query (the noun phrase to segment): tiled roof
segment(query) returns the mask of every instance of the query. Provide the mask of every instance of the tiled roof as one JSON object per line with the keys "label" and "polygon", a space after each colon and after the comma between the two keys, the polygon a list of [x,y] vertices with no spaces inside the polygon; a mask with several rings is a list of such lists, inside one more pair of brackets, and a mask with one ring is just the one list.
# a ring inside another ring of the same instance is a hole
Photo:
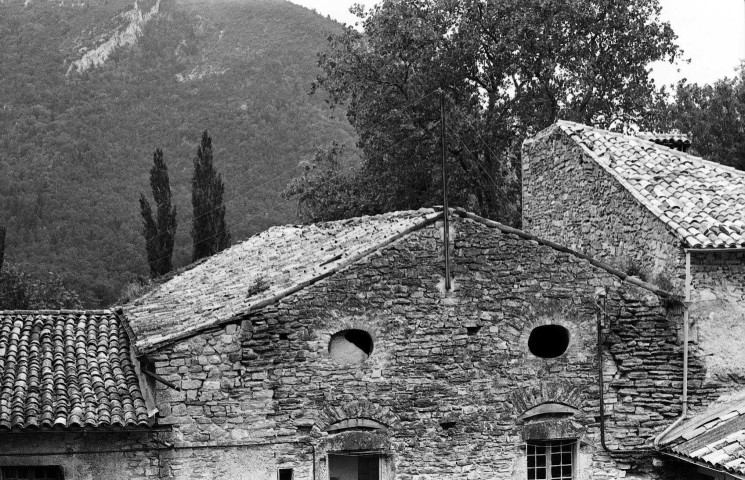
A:
{"label": "tiled roof", "polygon": [[0,311],[0,427],[16,429],[35,427],[127,427],[148,425],[148,414],[130,353],[128,337],[116,315],[110,311]]}
{"label": "tiled roof", "polygon": [[676,457],[714,469],[745,476],[745,400],[740,394],[736,399],[716,403],[709,407],[706,412],[684,422],[666,435],[661,444],[664,452]]}
{"label": "tiled roof", "polygon": [[560,129],[585,149],[593,159],[620,182],[640,202],[663,222],[690,248],[729,248],[745,246],[745,172],[740,171],[665,147],[644,139],[606,131],[567,121],[560,121],[548,130]]}
{"label": "tiled roof", "polygon": [[416,211],[396,212],[375,216],[301,226],[293,225],[274,227],[218,254],[173,278],[125,307],[124,311],[138,354],[152,351],[173,341],[191,336],[205,329],[234,320],[254,309],[260,308],[325,277],[414,230],[418,229],[440,218],[442,214],[431,209]]}

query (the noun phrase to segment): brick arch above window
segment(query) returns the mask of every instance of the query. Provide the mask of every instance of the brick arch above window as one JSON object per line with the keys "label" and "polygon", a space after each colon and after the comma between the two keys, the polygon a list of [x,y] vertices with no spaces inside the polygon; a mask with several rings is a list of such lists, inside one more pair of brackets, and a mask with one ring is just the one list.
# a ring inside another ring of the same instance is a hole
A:
{"label": "brick arch above window", "polygon": [[323,431],[328,431],[335,426],[342,425],[349,425],[345,428],[355,428],[351,426],[356,423],[359,428],[372,428],[373,425],[377,425],[377,428],[388,428],[398,424],[398,417],[388,408],[366,400],[360,400],[345,403],[337,406],[328,406],[320,413],[317,423],[318,427]]}
{"label": "brick arch above window", "polygon": [[542,404],[552,403],[565,405],[581,412],[587,386],[574,384],[564,381],[554,380],[556,381],[543,381],[533,384],[516,388],[510,394],[510,399],[515,413],[520,416],[524,415],[529,410]]}

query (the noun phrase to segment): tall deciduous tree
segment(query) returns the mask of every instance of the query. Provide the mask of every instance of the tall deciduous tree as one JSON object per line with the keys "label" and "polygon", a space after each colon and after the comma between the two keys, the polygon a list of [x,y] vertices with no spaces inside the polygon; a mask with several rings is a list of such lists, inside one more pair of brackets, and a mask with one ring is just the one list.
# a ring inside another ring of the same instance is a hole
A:
{"label": "tall deciduous tree", "polygon": [[[362,156],[354,184],[358,206],[374,211],[416,208],[442,202],[438,147],[439,90],[445,91],[449,142],[450,204],[464,206],[485,216],[514,224],[519,223],[519,148],[523,139],[561,118],[609,128],[623,121],[642,121],[653,98],[659,95],[648,75],[647,64],[657,60],[674,60],[678,52],[670,26],[659,19],[660,7],[657,0],[385,0],[366,14],[359,6],[356,13],[363,20],[364,34],[352,28],[330,38],[330,45],[319,61],[322,72],[312,88],[327,92],[331,106],[343,108],[358,134]],[[332,210],[354,214],[359,212],[331,205]]]}
{"label": "tall deciduous tree", "polygon": [[215,170],[213,165],[212,140],[205,129],[202,136],[201,144],[198,148],[197,155],[194,159],[194,172],[192,180],[192,203],[194,216],[192,230],[193,247],[192,262],[210,256],[229,247],[231,242],[230,234],[225,222],[225,206],[223,202],[224,186],[220,176]]}
{"label": "tall deciduous tree", "polygon": [[5,243],[6,235],[6,227],[4,226],[0,226],[0,271],[2,271],[2,269],[4,261]]}
{"label": "tall deciduous tree", "polygon": [[167,168],[164,159],[162,149],[158,148],[153,155],[153,166],[150,171],[150,183],[157,211],[154,219],[151,205],[142,193],[140,199],[141,214],[143,218],[143,234],[146,244],[147,256],[152,278],[162,275],[172,270],[172,256],[177,225],[176,214],[176,206],[172,204],[172,199]]}
{"label": "tall deciduous tree", "polygon": [[678,83],[674,102],[664,104],[658,123],[653,126],[655,130],[664,132],[675,130],[691,135],[691,153],[745,171],[745,70],[741,67],[736,77],[720,79],[711,85],[688,84],[685,81]]}

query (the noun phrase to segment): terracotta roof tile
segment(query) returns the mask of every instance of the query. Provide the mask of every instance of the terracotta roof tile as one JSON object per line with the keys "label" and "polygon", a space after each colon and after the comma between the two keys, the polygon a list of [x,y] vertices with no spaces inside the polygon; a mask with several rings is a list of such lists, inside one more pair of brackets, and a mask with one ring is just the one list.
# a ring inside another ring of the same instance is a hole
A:
{"label": "terracotta roof tile", "polygon": [[744,220],[741,206],[745,201],[745,172],[740,171],[665,147],[644,139],[606,131],[567,121],[561,121],[549,128],[559,128],[580,145],[584,147],[595,161],[609,172],[644,205],[663,222],[690,248],[737,248],[745,246]]}
{"label": "terracotta roof tile", "polygon": [[702,462],[711,468],[732,473],[745,474],[745,402],[744,395],[740,393],[733,397],[724,399],[711,405],[705,412],[687,420],[666,435],[661,443],[664,452],[696,462]]}
{"label": "terracotta roof tile", "polygon": [[417,211],[394,212],[381,215],[302,226],[292,225],[274,227],[218,254],[173,278],[124,308],[126,319],[134,337],[134,342],[138,352],[152,351],[169,342],[192,335],[207,328],[236,319],[240,315],[314,282],[399,238],[407,232],[424,226],[440,217],[442,213],[428,208]]}
{"label": "terracotta roof tile", "polygon": [[[130,355],[128,337],[117,316],[111,311],[82,312],[78,311],[0,311],[0,427],[8,428],[49,427],[121,427],[148,425],[148,416],[136,373]],[[116,405],[123,405],[124,417],[115,414]]]}

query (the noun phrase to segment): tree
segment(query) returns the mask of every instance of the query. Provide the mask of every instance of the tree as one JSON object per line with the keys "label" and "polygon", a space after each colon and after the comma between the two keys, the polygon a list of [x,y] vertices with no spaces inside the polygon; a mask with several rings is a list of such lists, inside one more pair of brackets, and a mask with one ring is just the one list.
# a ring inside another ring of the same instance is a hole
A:
{"label": "tree", "polygon": [[176,216],[176,207],[172,203],[172,199],[167,168],[163,156],[162,149],[157,148],[152,156],[154,164],[150,171],[150,183],[157,210],[155,219],[150,204],[142,193],[140,197],[141,214],[144,222],[143,229],[143,235],[145,239],[148,262],[150,267],[151,275],[154,278],[169,272],[172,268],[172,256],[177,225]]}
{"label": "tree", "polygon": [[82,301],[78,292],[65,286],[61,278],[57,275],[50,272],[46,278],[34,278],[14,265],[6,264],[0,275],[0,309],[83,309]]}
{"label": "tree", "polygon": [[663,104],[659,118],[654,126],[655,130],[663,132],[675,130],[691,135],[691,153],[745,171],[745,70],[741,67],[736,77],[718,80],[712,85],[689,84],[682,80],[677,86],[674,102]]}
{"label": "tree", "polygon": [[2,271],[2,269],[4,261],[5,241],[6,237],[6,227],[4,226],[0,226],[0,271]]}
{"label": "tree", "polygon": [[192,230],[193,247],[192,262],[212,255],[229,247],[231,242],[229,232],[225,222],[225,206],[223,202],[224,186],[220,176],[213,168],[212,139],[206,130],[202,134],[201,144],[198,148],[197,155],[194,160],[194,172],[192,180],[192,203],[194,216]]}
{"label": "tree", "polygon": [[356,183],[357,178],[349,170],[344,168],[340,159],[344,149],[340,144],[333,142],[327,148],[317,147],[312,160],[301,162],[303,170],[303,176],[292,179],[282,193],[283,197],[296,199],[298,203],[298,216],[302,222],[313,223],[376,213],[366,209],[366,205],[359,202],[361,186]]}
{"label": "tree", "polygon": [[[311,90],[325,92],[332,107],[342,107],[359,136],[358,145],[363,154],[352,180],[360,189],[356,201],[377,212],[421,207],[441,203],[438,91],[444,92],[448,123],[449,202],[512,225],[519,223],[520,179],[519,149],[523,139],[561,118],[609,128],[628,121],[642,122],[655,98],[661,95],[648,76],[647,65],[654,60],[674,60],[678,52],[670,25],[659,20],[660,7],[657,0],[385,0],[366,14],[359,6],[355,12],[363,20],[365,34],[348,27],[341,35],[331,35],[328,51],[319,57],[321,72]],[[351,211],[331,204],[335,212]]]}

